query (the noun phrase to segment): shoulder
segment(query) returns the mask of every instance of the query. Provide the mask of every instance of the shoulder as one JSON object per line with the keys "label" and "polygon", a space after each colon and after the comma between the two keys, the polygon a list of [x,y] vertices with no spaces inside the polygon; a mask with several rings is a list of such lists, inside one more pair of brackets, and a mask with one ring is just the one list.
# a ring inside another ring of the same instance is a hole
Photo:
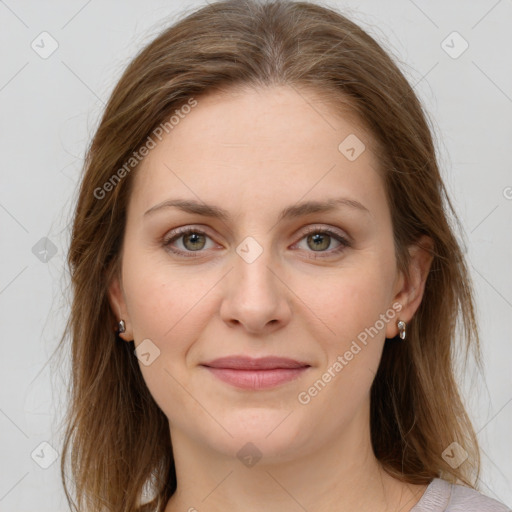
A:
{"label": "shoulder", "polygon": [[443,479],[435,478],[430,484],[418,503],[411,510],[411,512],[512,512],[510,508],[494,499],[484,495],[477,491],[468,487],[456,484],[452,484]]}
{"label": "shoulder", "polygon": [[447,512],[457,512],[461,511],[470,512],[509,512],[512,510],[502,503],[475,490],[458,484],[451,484],[451,497],[447,508]]}

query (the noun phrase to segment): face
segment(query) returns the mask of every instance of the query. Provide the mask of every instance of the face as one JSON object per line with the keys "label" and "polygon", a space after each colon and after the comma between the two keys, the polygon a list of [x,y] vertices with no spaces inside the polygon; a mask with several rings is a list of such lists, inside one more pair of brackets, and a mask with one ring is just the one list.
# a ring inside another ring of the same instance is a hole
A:
{"label": "face", "polygon": [[[340,117],[315,94],[283,87],[216,94],[197,98],[197,105],[152,149],[137,171],[128,210],[120,276],[108,289],[114,313],[126,321],[125,340],[134,340],[139,352],[139,365],[149,390],[169,420],[171,436],[184,436],[210,449],[233,456],[249,441],[268,457],[290,458],[313,451],[351,429],[368,429],[369,390],[378,367],[385,338],[397,335],[396,320],[411,317],[402,274],[397,270],[390,213],[378,162],[374,156],[369,136],[349,117]],[[266,370],[239,358],[285,358],[294,362],[269,360]],[[213,362],[227,357],[240,359],[228,362]]]}

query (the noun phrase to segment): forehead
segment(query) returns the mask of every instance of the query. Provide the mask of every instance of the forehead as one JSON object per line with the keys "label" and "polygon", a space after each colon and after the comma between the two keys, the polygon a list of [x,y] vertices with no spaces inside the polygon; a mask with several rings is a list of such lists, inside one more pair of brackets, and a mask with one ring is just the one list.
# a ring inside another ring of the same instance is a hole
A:
{"label": "forehead", "polygon": [[195,198],[200,200],[214,197],[216,203],[226,206],[237,201],[247,204],[257,200],[268,201],[270,196],[277,201],[282,197],[297,201],[307,194],[309,199],[317,199],[336,189],[356,196],[362,192],[378,194],[383,188],[378,163],[372,150],[373,140],[348,108],[341,114],[323,97],[313,92],[281,86],[261,89],[235,89],[198,97],[196,106],[176,117],[173,127],[149,153],[136,171],[131,203],[145,210],[170,196]]}

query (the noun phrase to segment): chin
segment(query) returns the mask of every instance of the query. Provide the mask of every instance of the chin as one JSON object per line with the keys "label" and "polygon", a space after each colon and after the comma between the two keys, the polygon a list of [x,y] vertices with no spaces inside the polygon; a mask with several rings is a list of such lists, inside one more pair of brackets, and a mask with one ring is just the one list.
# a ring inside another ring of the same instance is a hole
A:
{"label": "chin", "polygon": [[[308,432],[300,422],[300,413],[290,408],[276,408],[252,407],[233,411],[218,420],[220,424],[229,432],[231,436],[220,427],[215,429],[209,429],[207,442],[215,449],[221,451],[231,457],[235,457],[241,460],[245,457],[260,458],[262,464],[294,459],[301,452],[305,451],[309,440],[315,438],[314,431]],[[214,432],[219,435],[213,437]]]}

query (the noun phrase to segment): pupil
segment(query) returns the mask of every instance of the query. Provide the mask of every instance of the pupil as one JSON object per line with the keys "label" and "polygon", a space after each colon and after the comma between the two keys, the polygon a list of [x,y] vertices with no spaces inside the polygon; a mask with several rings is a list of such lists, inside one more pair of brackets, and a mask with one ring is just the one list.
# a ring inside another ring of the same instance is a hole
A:
{"label": "pupil", "polygon": [[196,233],[192,233],[187,236],[187,240],[194,246],[195,244],[197,247],[198,239],[202,236]]}
{"label": "pupil", "polygon": [[[313,239],[315,247],[318,248],[325,249],[326,247],[325,240],[329,237],[321,234],[316,234],[309,237]],[[321,248],[322,244],[323,242],[323,248],[322,246]],[[327,246],[329,245],[327,242]]]}

